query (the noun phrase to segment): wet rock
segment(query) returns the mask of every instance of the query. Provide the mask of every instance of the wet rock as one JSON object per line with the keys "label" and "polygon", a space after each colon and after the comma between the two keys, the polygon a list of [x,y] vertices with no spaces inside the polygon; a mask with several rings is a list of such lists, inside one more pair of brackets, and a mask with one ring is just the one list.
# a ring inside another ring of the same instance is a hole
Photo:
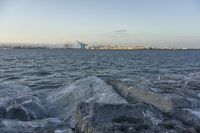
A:
{"label": "wet rock", "polygon": [[3,115],[4,118],[13,119],[17,119],[25,121],[36,119],[41,119],[47,117],[47,115],[46,110],[42,104],[41,100],[37,97],[33,95],[36,94],[28,87],[19,85],[9,84],[1,84],[0,87],[0,104],[2,107],[1,111],[0,116]]}
{"label": "wet rock", "polygon": [[184,122],[185,124],[195,127],[198,132],[200,132],[200,109],[180,109],[174,114],[174,118],[175,117],[180,120]]}
{"label": "wet rock", "polygon": [[200,100],[195,97],[190,96],[186,94],[185,95],[180,92],[175,89],[172,91],[163,93],[159,93],[163,91],[158,89],[156,91],[151,88],[147,86],[136,86],[129,84],[128,84],[125,82],[120,81],[116,80],[117,81],[112,80],[107,82],[111,85],[112,85],[115,90],[124,98],[129,102],[132,103],[142,102],[153,105],[164,112],[168,113],[172,113],[177,110],[175,109],[184,108],[196,108],[200,107]]}
{"label": "wet rock", "polygon": [[130,102],[133,103],[140,102],[144,102],[150,104],[151,104],[157,107],[161,110],[167,112],[171,111],[173,109],[173,105],[169,98],[167,96],[161,95],[155,93],[150,90],[145,89],[137,88],[133,86],[131,86],[123,82],[117,81],[110,81],[109,84],[111,84],[114,88],[119,93],[126,99]]}
{"label": "wet rock", "polygon": [[13,107],[9,109],[8,110],[6,118],[11,119],[16,119],[24,121],[26,121],[30,120],[30,118],[26,111],[21,107]]}
{"label": "wet rock", "polygon": [[[169,122],[168,124],[164,123],[159,123],[163,126],[164,125],[170,128],[170,127],[180,132],[194,132],[196,128],[196,131],[199,132],[200,127],[199,122],[200,124],[200,109],[199,111],[200,105],[200,101],[198,97],[198,91],[193,89],[194,88],[188,88],[188,86],[181,88],[177,88],[182,86],[181,85],[177,86],[175,82],[170,82],[172,85],[169,89],[165,88],[161,83],[166,83],[163,81],[156,81],[159,83],[154,83],[154,85],[156,84],[160,84],[159,86],[155,86],[157,87],[161,86],[161,88],[152,88],[152,86],[144,85],[146,84],[141,84],[135,85],[130,82],[129,83],[117,80],[109,80],[108,83],[113,86],[114,89],[124,98],[130,103],[136,103],[140,102],[152,105],[160,110],[165,114],[167,114],[166,118],[171,119],[171,118],[175,120],[179,121],[185,125],[192,127],[187,130],[182,126],[179,126],[182,124],[176,124],[172,122],[170,126]],[[196,84],[193,85],[197,86]]]}
{"label": "wet rock", "polygon": [[63,120],[64,120],[69,123],[70,126],[73,127],[75,126],[75,116],[74,116],[77,105],[81,102],[91,102],[120,104],[118,103],[128,103],[124,99],[115,92],[112,87],[107,84],[102,80],[100,78],[94,77],[90,77],[76,81],[73,83],[50,93],[48,97],[46,99],[46,107],[48,110],[49,114],[53,117],[58,117]]}
{"label": "wet rock", "polygon": [[2,120],[0,122],[0,132],[3,133],[73,133],[73,131],[63,122],[56,118],[46,118],[48,119],[38,120],[30,121],[26,122],[17,120],[6,120],[8,119]]}
{"label": "wet rock", "polygon": [[24,102],[20,105],[24,108],[25,108],[25,109],[31,117],[33,119],[42,119],[48,117],[48,115],[46,109],[42,104],[40,100],[36,97],[32,97],[32,99],[33,100]]}
{"label": "wet rock", "polygon": [[10,107],[7,109],[7,113],[6,118],[11,119],[16,119],[24,121],[28,121],[36,119],[41,119],[47,117],[47,113],[46,115],[44,107],[39,104],[32,101],[28,101],[30,102],[25,102],[21,104],[14,105]]}
{"label": "wet rock", "polygon": [[196,133],[195,129],[191,127],[189,127],[185,125],[179,121],[174,119],[168,119],[167,116],[163,115],[160,111],[153,107],[145,104],[136,104],[132,105],[128,104],[113,104],[91,103],[80,103],[77,108],[76,115],[76,125],[75,132],[78,133],[127,133],[125,132],[132,133],[136,132],[140,133],[159,132],[163,133],[170,132],[180,133],[187,132]]}
{"label": "wet rock", "polygon": [[165,121],[164,121],[160,123],[159,122],[159,126],[163,129],[165,129],[178,132],[179,133],[197,133],[197,132],[194,128],[190,127],[188,127],[182,124],[180,121],[176,120],[167,120]]}
{"label": "wet rock", "polygon": [[[77,107],[76,116],[76,125],[75,132],[78,133],[89,133],[87,132],[94,133],[103,133],[122,132],[126,132],[129,130],[143,130],[144,127],[148,128],[149,131],[153,131],[149,128],[153,127],[151,122],[150,119],[145,119],[146,116],[143,113],[145,109],[145,106],[139,105],[134,106],[122,104],[118,105],[104,104],[92,103],[94,104],[86,103],[82,103]],[[141,128],[137,126],[141,124]]]}

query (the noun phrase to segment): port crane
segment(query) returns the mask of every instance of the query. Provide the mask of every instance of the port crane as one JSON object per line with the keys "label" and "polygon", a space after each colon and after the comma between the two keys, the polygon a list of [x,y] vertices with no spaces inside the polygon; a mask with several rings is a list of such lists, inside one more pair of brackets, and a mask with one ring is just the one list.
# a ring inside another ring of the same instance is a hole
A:
{"label": "port crane", "polygon": [[82,42],[77,41],[77,42],[80,46],[81,49],[86,49],[86,45],[87,46],[89,45]]}

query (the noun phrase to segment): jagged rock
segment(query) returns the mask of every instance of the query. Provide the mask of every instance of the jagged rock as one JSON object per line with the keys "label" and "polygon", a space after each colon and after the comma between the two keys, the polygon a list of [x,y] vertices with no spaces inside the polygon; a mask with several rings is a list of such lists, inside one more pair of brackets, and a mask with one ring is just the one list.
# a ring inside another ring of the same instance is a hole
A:
{"label": "jagged rock", "polygon": [[167,120],[165,121],[164,121],[160,123],[159,122],[159,127],[160,125],[161,129],[165,129],[170,130],[167,132],[172,132],[176,131],[178,133],[197,133],[197,132],[194,128],[185,126],[184,124],[177,120]]}
{"label": "jagged rock", "polygon": [[38,120],[30,121],[26,122],[17,120],[6,120],[8,119],[2,120],[0,122],[0,132],[3,133],[73,133],[73,131],[63,122],[56,118],[46,118],[48,119]]}
{"label": "jagged rock", "polygon": [[35,119],[41,119],[47,117],[47,114],[44,112],[46,112],[44,107],[38,103],[34,102],[31,100],[32,101],[27,101],[20,104],[14,105],[10,107],[7,109],[7,113],[6,118],[11,119],[18,119],[23,121],[27,121]]}
{"label": "jagged rock", "polygon": [[[141,105],[132,106],[130,105],[121,104],[117,105],[105,104],[92,103],[94,104],[88,103],[82,103],[77,107],[76,116],[76,125],[75,132],[78,133],[103,133],[122,132],[126,132],[129,130],[144,130],[149,129],[147,130],[152,131],[152,129],[150,129],[152,126],[150,119],[146,119],[146,117],[143,112],[145,111],[145,106]],[[139,125],[140,126],[142,127],[140,129]]]}
{"label": "jagged rock", "polygon": [[179,95],[181,92],[174,90],[167,93],[163,93],[163,90],[159,90],[158,87],[155,91],[155,87],[153,91],[153,89],[147,86],[135,86],[131,85],[126,82],[121,81],[117,80],[112,80],[107,82],[111,85],[112,85],[115,90],[124,98],[129,102],[132,103],[142,102],[153,105],[164,112],[168,113],[172,113],[177,110],[175,109],[184,108],[196,108],[200,107],[200,103],[199,99],[186,95],[188,94],[182,95],[184,94]]}
{"label": "jagged rock", "polygon": [[94,77],[87,77],[89,78],[82,79],[77,81],[58,90],[52,91],[46,99],[46,106],[48,109],[49,114],[54,117],[58,117],[68,122],[71,127],[75,127],[75,118],[74,114],[77,106],[79,103],[84,101],[87,102],[111,103],[115,104],[124,103],[128,103],[124,99],[115,92],[112,87],[107,84],[102,80],[100,78]]}
{"label": "jagged rock", "polygon": [[7,107],[13,104],[15,104],[16,99],[19,98],[31,95],[32,91],[30,88],[25,86],[12,84],[0,84],[0,106],[5,107]]}
{"label": "jagged rock", "polygon": [[48,115],[45,107],[43,106],[41,101],[36,97],[32,97],[32,99],[33,100],[24,102],[21,104],[26,111],[31,117],[31,118],[36,119],[41,119],[47,117],[48,117]]}
{"label": "jagged rock", "polygon": [[[142,86],[136,85],[134,85],[129,82],[129,83],[122,81],[116,80],[109,80],[108,83],[113,86],[114,89],[124,98],[128,101],[128,102],[133,103],[141,102],[153,105],[154,106],[164,112],[168,114],[171,118],[180,120],[182,122],[187,125],[194,127],[198,132],[200,128],[199,122],[200,124],[200,110],[199,112],[200,105],[200,101],[198,97],[196,96],[199,94],[193,91],[198,91],[196,90],[192,90],[187,87],[180,88],[172,87],[168,89],[164,87],[164,89],[161,83],[165,83],[164,81],[155,83],[153,84],[160,84],[157,87],[161,86],[161,88],[151,88],[152,86],[145,85],[139,84]],[[173,86],[176,86],[174,82],[172,82]]]}
{"label": "jagged rock", "polygon": [[136,132],[140,133],[159,132],[163,133],[170,132],[182,133],[185,132],[196,133],[195,129],[182,124],[180,121],[171,119],[167,119],[167,117],[163,115],[160,111],[151,106],[143,104],[137,104],[133,105],[127,104],[113,104],[91,103],[80,103],[77,108],[76,115],[76,125],[75,132],[78,133],[125,133],[123,132],[132,133]]}
{"label": "jagged rock", "polygon": [[174,112],[174,117],[177,118],[185,123],[185,124],[195,127],[198,132],[200,132],[200,109],[179,109],[175,114]]}
{"label": "jagged rock", "polygon": [[[1,84],[0,87],[0,106],[5,109],[4,111],[1,109],[2,110],[4,115],[3,116],[10,119],[17,119],[21,120],[26,121],[34,119],[41,119],[46,117],[47,115],[46,110],[43,105],[42,107],[42,101],[41,103],[40,99],[35,96],[34,95],[32,90],[28,87],[19,85],[9,84]],[[1,112],[0,115],[2,114]]]}
{"label": "jagged rock", "polygon": [[30,118],[26,111],[21,107],[13,107],[9,109],[8,110],[6,118],[11,119],[16,119],[24,121],[26,121],[30,120]]}

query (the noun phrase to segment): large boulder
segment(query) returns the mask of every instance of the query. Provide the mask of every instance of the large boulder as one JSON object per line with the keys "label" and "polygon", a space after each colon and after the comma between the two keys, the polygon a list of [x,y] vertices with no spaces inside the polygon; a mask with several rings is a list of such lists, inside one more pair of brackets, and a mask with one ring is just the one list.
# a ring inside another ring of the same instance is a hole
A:
{"label": "large boulder", "polygon": [[[174,119],[180,120],[181,122],[185,124],[193,127],[198,131],[199,131],[200,125],[199,126],[200,120],[200,110],[199,112],[200,104],[200,100],[197,96],[198,93],[195,93],[199,90],[194,90],[189,88],[189,86],[185,86],[181,88],[181,85],[177,86],[175,82],[170,81],[154,81],[152,84],[154,85],[136,84],[132,84],[130,81],[128,82],[123,81],[119,80],[109,80],[108,83],[113,86],[114,89],[124,98],[130,103],[134,104],[139,102],[142,103],[150,104],[157,108],[168,115],[169,116]],[[169,86],[169,88],[166,87]]]}
{"label": "large boulder", "polygon": [[112,87],[105,82],[99,78],[93,76],[87,78],[78,80],[69,85],[66,86],[57,90],[53,90],[46,99],[46,108],[48,108],[48,110],[49,114],[53,117],[57,117],[68,122],[71,127],[75,127],[75,112],[77,105],[81,102],[87,102],[110,103],[114,104],[127,103],[124,99],[115,92]]}
{"label": "large boulder", "polygon": [[12,84],[1,84],[0,87],[0,117],[11,119],[20,119],[18,120],[26,121],[36,119],[41,119],[47,117],[46,109],[45,108],[42,104],[42,102],[29,87],[24,86],[20,85]]}
{"label": "large boulder", "polygon": [[32,90],[28,87],[20,85],[13,84],[9,84],[3,83],[4,84],[0,84],[0,106],[3,107],[8,107],[14,104],[15,104],[17,99],[22,98],[26,96],[31,96],[32,92]]}
{"label": "large boulder", "polygon": [[166,113],[174,114],[172,113],[176,111],[176,109],[183,108],[199,108],[200,106],[200,100],[197,98],[187,94],[183,94],[183,92],[175,88],[176,89],[165,90],[158,88],[152,88],[148,86],[136,85],[135,85],[125,82],[118,80],[111,80],[107,82],[114,87],[114,89],[124,98],[130,103],[144,102],[145,103],[150,104],[156,107]]}
{"label": "large boulder", "polygon": [[31,119],[30,115],[28,115],[28,113],[20,106],[16,107],[13,107],[9,108],[7,114],[6,118],[9,119],[16,119],[24,121],[27,121]]}
{"label": "large boulder", "polygon": [[193,126],[199,133],[200,131],[200,109],[190,109],[184,108],[186,109],[180,109],[176,111],[178,112],[174,113],[174,117],[180,120],[186,124],[190,126]]}
{"label": "large boulder", "polygon": [[158,110],[152,106],[144,104],[136,104],[132,105],[128,104],[114,104],[92,103],[80,103],[78,106],[76,113],[76,125],[75,132],[78,133],[125,133],[123,132],[130,133],[135,133],[133,132],[144,133],[155,132],[164,133],[168,132],[181,133],[185,132],[196,133],[196,132],[193,127],[189,127],[185,125],[179,121],[174,119],[169,119],[165,116]]}

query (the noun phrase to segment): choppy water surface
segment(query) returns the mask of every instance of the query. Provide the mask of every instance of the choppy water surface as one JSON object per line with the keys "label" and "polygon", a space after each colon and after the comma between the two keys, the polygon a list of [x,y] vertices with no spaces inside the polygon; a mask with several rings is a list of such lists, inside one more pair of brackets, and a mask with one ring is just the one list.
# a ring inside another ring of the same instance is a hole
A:
{"label": "choppy water surface", "polygon": [[[75,129],[76,119],[75,111],[77,106],[80,102],[87,101],[110,103],[117,102],[126,103],[128,102],[119,95],[109,84],[115,87],[118,82],[121,87],[125,87],[129,83],[138,89],[144,89],[148,88],[148,91],[165,96],[169,95],[173,98],[178,98],[177,105],[183,104],[177,107],[188,107],[195,121],[191,125],[198,124],[199,116],[199,110],[200,87],[200,50],[147,50],[125,51],[102,51],[70,49],[18,49],[6,50],[0,49],[0,133],[6,133],[10,132],[15,133],[19,133],[23,132],[30,133],[34,132],[39,133],[43,132],[62,133],[72,133]],[[185,119],[190,121],[192,119],[186,115]],[[124,79],[126,84],[120,84]]]}
{"label": "choppy water surface", "polygon": [[[160,85],[162,88],[163,84],[165,85],[173,85],[174,82],[181,85],[186,85],[190,83],[190,87],[200,87],[200,50],[174,50],[176,51],[168,50],[149,50],[127,51],[114,51],[90,50],[56,49],[18,49],[6,50],[0,49],[0,82],[10,82],[25,85],[30,87],[33,89],[55,89],[63,85],[63,84],[67,84],[75,80],[89,76],[96,76],[100,77],[104,79],[109,78],[115,79],[116,78],[123,78],[133,80],[137,83],[147,83],[151,85]],[[192,80],[192,85],[190,81]]]}

